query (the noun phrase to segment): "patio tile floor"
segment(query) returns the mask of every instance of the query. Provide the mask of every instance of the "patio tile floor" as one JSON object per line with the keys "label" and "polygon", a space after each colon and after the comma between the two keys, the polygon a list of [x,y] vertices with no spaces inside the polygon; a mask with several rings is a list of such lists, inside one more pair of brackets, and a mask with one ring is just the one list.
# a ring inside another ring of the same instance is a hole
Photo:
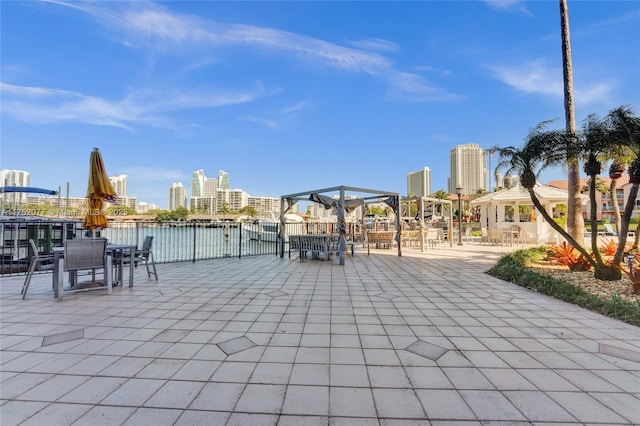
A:
{"label": "patio tile floor", "polygon": [[69,293],[61,303],[53,299],[50,274],[34,275],[26,301],[20,298],[23,276],[3,277],[0,289],[0,422],[3,426],[47,424],[56,425],[377,425],[587,424],[626,425],[640,424],[640,329],[488,276],[484,272],[504,253],[505,247],[469,245],[422,252],[407,247],[399,258],[390,250],[359,251],[342,266],[336,261],[313,261],[265,256],[158,265],[159,281],[149,280],[143,268],[135,271],[135,287],[116,287],[111,297],[102,291]]}

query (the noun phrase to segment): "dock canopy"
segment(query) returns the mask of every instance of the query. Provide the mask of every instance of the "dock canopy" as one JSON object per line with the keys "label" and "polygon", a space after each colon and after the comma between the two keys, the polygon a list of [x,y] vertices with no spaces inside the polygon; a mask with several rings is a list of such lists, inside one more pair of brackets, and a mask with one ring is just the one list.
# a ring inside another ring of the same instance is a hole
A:
{"label": "dock canopy", "polygon": [[0,188],[0,193],[30,193],[50,195],[57,195],[58,191],[46,189],[34,187],[10,186],[5,186]]}
{"label": "dock canopy", "polygon": [[[338,186],[322,189],[302,192],[281,196],[281,215],[280,220],[282,225],[280,230],[281,234],[280,243],[280,257],[284,257],[284,216],[287,211],[299,201],[310,201],[324,205],[326,209],[335,208],[338,219],[338,228],[340,235],[340,240],[339,244],[340,252],[340,264],[344,266],[344,251],[346,244],[344,240],[346,232],[345,219],[345,211],[349,212],[360,206],[364,206],[371,203],[383,202],[393,208],[396,219],[396,228],[400,230],[400,213],[399,209],[400,201],[400,195],[396,192],[362,188],[345,186]],[[398,240],[398,256],[401,256],[401,244]],[[338,198],[334,198],[325,194],[335,194]],[[350,198],[344,198],[348,191]]]}

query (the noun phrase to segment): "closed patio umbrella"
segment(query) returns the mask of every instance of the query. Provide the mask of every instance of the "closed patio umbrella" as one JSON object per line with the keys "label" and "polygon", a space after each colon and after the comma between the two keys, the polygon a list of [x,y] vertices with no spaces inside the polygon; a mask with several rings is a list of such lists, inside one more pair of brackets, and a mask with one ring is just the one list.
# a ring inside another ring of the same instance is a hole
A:
{"label": "closed patio umbrella", "polygon": [[90,163],[87,193],[88,205],[88,210],[84,217],[83,227],[88,230],[94,231],[95,229],[108,227],[107,219],[103,210],[103,201],[115,202],[117,199],[117,195],[110,181],[106,172],[102,157],[98,148],[94,148],[90,157]]}
{"label": "closed patio umbrella", "polygon": [[330,197],[320,194],[316,193],[312,193],[309,197],[309,200],[323,205],[327,210],[332,208],[336,206],[336,200]]}

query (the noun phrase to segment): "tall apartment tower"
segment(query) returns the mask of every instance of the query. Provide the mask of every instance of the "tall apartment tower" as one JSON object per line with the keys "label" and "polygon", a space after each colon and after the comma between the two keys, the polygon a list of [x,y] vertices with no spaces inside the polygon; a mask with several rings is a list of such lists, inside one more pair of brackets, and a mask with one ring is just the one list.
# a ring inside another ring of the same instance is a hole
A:
{"label": "tall apartment tower", "polygon": [[[29,172],[20,170],[1,169],[0,172],[0,186],[14,186],[25,187],[30,186],[30,176]],[[26,202],[28,193],[13,193],[12,196],[12,201],[21,202]]]}
{"label": "tall apartment tower", "polygon": [[230,189],[229,178],[229,177],[228,173],[222,170],[219,170],[218,179],[218,188],[221,189]]}
{"label": "tall apartment tower", "polygon": [[205,171],[201,169],[195,171],[192,173],[191,194],[192,198],[202,197],[204,194],[204,188],[207,178],[204,172]]}
{"label": "tall apartment tower", "polygon": [[408,173],[407,178],[407,195],[410,197],[422,197],[427,196],[431,194],[431,172],[429,167],[425,167],[421,170],[417,171]]}
{"label": "tall apartment tower", "polygon": [[123,199],[127,198],[127,175],[120,174],[114,176],[108,177],[119,199]]}
{"label": "tall apartment tower", "polygon": [[174,182],[169,189],[169,210],[174,210],[179,207],[186,207],[187,200],[185,188],[181,182]]}
{"label": "tall apartment tower", "polygon": [[457,187],[462,187],[464,194],[474,194],[480,189],[488,190],[488,175],[486,165],[486,157],[485,152],[478,144],[466,144],[455,146],[450,152],[450,174],[448,191],[455,195]]}

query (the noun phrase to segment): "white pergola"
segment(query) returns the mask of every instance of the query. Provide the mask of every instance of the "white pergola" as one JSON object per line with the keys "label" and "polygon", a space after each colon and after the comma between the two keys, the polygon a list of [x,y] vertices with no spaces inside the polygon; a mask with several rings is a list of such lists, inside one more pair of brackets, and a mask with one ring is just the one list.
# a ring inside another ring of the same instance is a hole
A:
{"label": "white pergola", "polygon": [[[345,235],[345,231],[341,224],[344,225],[345,209],[348,203],[353,203],[354,198],[361,200],[363,205],[382,202],[386,202],[394,209],[394,213],[396,217],[396,229],[400,231],[400,194],[396,192],[345,186],[338,186],[308,191],[281,196],[280,215],[280,258],[284,257],[285,231],[285,215],[288,210],[299,201],[315,201],[310,199],[311,195],[317,198],[334,199],[333,196],[338,195],[337,201],[335,207],[338,218],[338,226],[341,240],[339,254],[340,265],[345,265],[345,256],[346,242],[344,242]],[[398,256],[401,256],[401,249],[400,232],[397,233],[398,243]],[[344,198],[347,193],[351,196],[349,199]]]}
{"label": "white pergola", "polygon": [[418,222],[420,234],[420,244],[421,252],[424,252],[424,229],[427,227],[424,221],[425,207],[430,204],[435,210],[435,206],[440,206],[444,215],[445,207],[448,207],[448,218],[449,216],[448,225],[449,228],[448,233],[448,241],[451,248],[453,245],[452,231],[453,225],[453,202],[450,200],[424,196],[422,197],[411,197],[403,199],[402,202],[413,202],[418,201],[419,218]]}

